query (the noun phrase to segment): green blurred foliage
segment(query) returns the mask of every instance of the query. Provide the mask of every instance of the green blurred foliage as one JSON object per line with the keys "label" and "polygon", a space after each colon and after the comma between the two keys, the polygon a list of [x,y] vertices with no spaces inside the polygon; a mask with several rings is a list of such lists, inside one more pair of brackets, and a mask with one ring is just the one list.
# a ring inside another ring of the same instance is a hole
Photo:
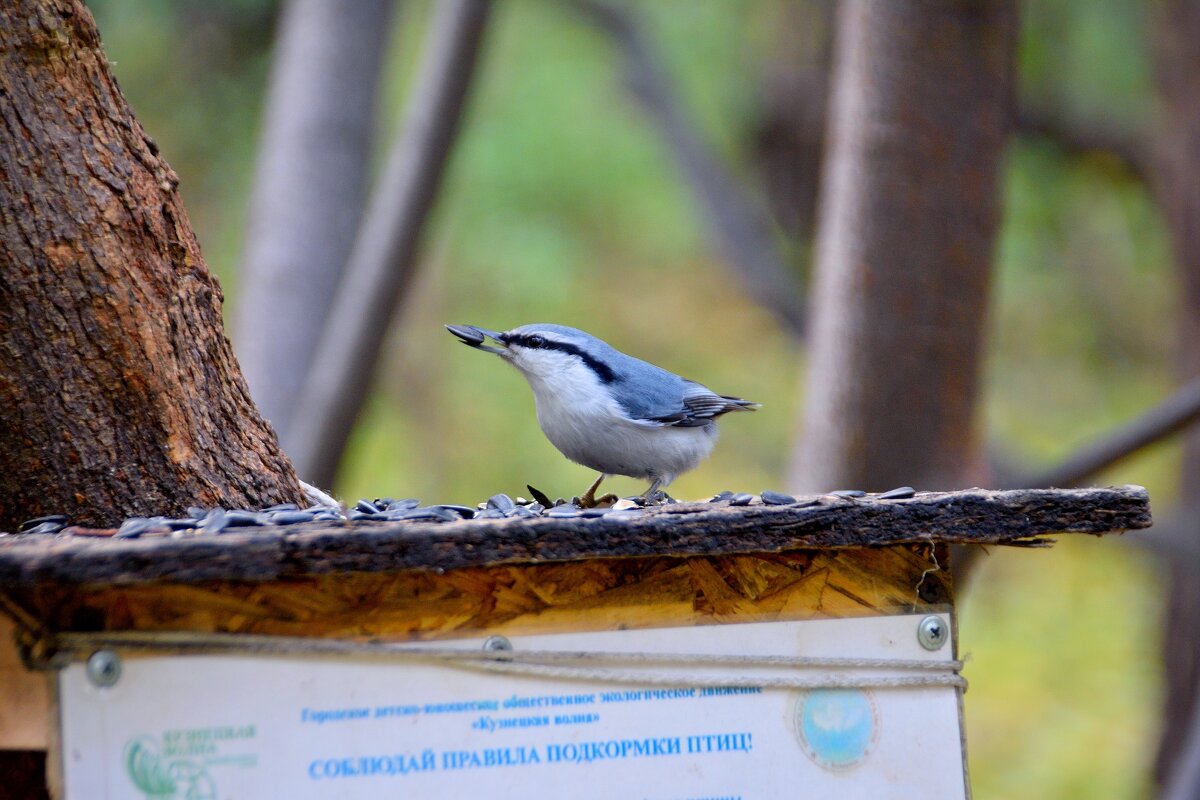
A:
{"label": "green blurred foliage", "polygon": [[[715,456],[673,487],[680,497],[782,486],[805,355],[739,289],[710,252],[694,205],[667,152],[623,88],[619,61],[607,42],[560,4],[509,0],[498,5],[460,144],[426,241],[423,272],[392,335],[337,489],[347,497],[390,495],[472,503],[500,490],[519,495],[528,482],[555,496],[580,492],[593,476],[564,460],[540,434],[525,381],[498,361],[455,344],[440,324],[463,321],[501,329],[530,321],[557,321],[591,330],[619,347],[713,386],[765,403],[761,412],[728,420]],[[1019,140],[1009,153],[980,426],[989,443],[1018,463],[1045,466],[1160,399],[1170,389],[1175,293],[1169,247],[1158,211],[1137,178],[1102,153],[1080,157],[1045,140]],[[979,798],[1131,798],[1147,796],[1158,714],[1161,580],[1145,554],[1122,543],[1086,540],[1034,552],[993,551],[961,604],[962,650],[971,654],[966,714],[973,785]],[[182,178],[182,190],[210,264],[236,303],[237,266],[275,10],[267,0],[182,1],[92,0],[109,57],[139,117]],[[1143,3],[1027,2],[1019,57],[1022,94],[1079,120],[1129,132],[1144,129],[1155,108]],[[748,176],[748,137],[760,108],[760,89],[779,36],[780,1],[667,0],[640,6],[704,136]],[[380,141],[395,127],[431,7],[427,1],[404,4],[389,72]],[[1160,446],[1103,476],[1102,482],[1146,484],[1160,514],[1176,496],[1177,452]],[[642,489],[636,481],[615,479],[612,488],[626,494]]]}

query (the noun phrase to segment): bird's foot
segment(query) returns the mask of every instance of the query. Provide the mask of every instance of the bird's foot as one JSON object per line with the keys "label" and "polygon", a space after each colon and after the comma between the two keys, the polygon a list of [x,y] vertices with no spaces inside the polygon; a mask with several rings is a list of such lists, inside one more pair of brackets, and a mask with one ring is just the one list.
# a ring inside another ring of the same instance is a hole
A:
{"label": "bird's foot", "polygon": [[644,506],[673,504],[678,502],[663,490],[656,490],[654,492],[649,491],[640,496],[641,501]]}
{"label": "bird's foot", "polygon": [[594,492],[590,492],[579,498],[578,505],[582,508],[605,508],[610,507],[616,503],[619,499],[615,494],[609,493],[597,498],[594,496]]}

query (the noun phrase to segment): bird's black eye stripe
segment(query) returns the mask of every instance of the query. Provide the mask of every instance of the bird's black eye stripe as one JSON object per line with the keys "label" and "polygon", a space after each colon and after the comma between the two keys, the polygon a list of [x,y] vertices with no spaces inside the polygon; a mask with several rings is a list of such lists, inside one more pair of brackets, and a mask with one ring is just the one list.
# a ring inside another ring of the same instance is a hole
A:
{"label": "bird's black eye stripe", "polygon": [[555,350],[576,356],[597,375],[601,382],[607,384],[616,381],[616,376],[612,369],[602,361],[571,343],[547,339],[539,334],[507,334],[504,338],[505,345],[515,345],[533,349]]}

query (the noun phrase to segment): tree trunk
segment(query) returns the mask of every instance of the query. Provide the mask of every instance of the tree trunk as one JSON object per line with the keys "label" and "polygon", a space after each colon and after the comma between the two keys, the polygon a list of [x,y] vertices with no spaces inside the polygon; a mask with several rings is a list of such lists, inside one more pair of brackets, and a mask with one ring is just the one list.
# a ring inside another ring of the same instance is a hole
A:
{"label": "tree trunk", "polygon": [[[1151,160],[1151,183],[1168,225],[1181,286],[1179,373],[1183,382],[1200,376],[1200,160],[1200,42],[1200,3],[1193,0],[1168,0],[1157,5],[1154,52],[1162,118],[1158,122]],[[1154,772],[1159,784],[1163,783],[1180,755],[1193,715],[1197,714],[1197,687],[1200,683],[1200,585],[1195,564],[1183,561],[1167,566],[1170,576],[1164,640],[1165,689],[1163,730]],[[1184,437],[1184,458],[1181,475],[1181,507],[1186,510],[1183,522],[1200,538],[1200,521],[1193,515],[1200,506],[1200,429],[1194,429]],[[1192,785],[1190,797],[1200,788]]]}
{"label": "tree trunk", "polygon": [[0,354],[0,530],[10,530],[25,517],[62,512],[78,524],[113,524],[128,514],[177,513],[190,504],[259,505],[300,498],[298,482],[271,429],[256,412],[221,324],[221,290],[205,266],[176,188],[177,179],[132,114],[108,67],[93,19],[80,0],[8,0],[0,6]]}
{"label": "tree trunk", "polygon": [[965,481],[976,459],[973,423],[993,242],[997,224],[997,178],[1008,129],[1016,23],[1015,6],[1006,0],[929,2],[849,0],[839,7],[830,125],[818,231],[811,350],[802,438],[796,452],[791,485],[802,492],[843,488],[884,489],[908,483],[928,490]]}
{"label": "tree trunk", "polygon": [[347,4],[318,0],[292,0],[284,6],[275,51],[241,271],[242,283],[238,295],[235,342],[239,358],[259,409],[286,441],[294,404],[325,325],[342,270],[355,239],[365,199],[374,128],[377,89],[394,6],[393,0],[359,0]]}

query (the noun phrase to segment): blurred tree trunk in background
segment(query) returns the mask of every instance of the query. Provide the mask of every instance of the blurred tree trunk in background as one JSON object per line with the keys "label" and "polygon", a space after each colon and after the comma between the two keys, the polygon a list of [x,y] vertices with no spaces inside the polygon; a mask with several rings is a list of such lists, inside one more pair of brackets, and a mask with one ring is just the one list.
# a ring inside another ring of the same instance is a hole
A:
{"label": "blurred tree trunk in background", "polygon": [[421,60],[405,109],[404,118],[373,191],[313,359],[295,403],[294,421],[285,436],[286,447],[301,475],[314,484],[328,485],[333,481],[354,424],[367,396],[385,335],[416,271],[419,245],[453,149],[474,75],[491,6],[490,0],[442,0],[435,5]]}
{"label": "blurred tree trunk in background", "polygon": [[[1179,378],[1184,382],[1200,376],[1200,4],[1194,0],[1166,0],[1156,5],[1153,51],[1162,113],[1157,129],[1151,160],[1151,183],[1169,227],[1182,290],[1179,339]],[[1161,784],[1180,755],[1192,716],[1197,712],[1197,687],[1200,683],[1200,569],[1190,561],[1169,564],[1170,584],[1164,640],[1165,687],[1163,729],[1154,775]],[[1200,429],[1193,428],[1186,436],[1181,478],[1182,522],[1193,536],[1200,536]]]}
{"label": "blurred tree trunk in background", "polygon": [[768,66],[764,90],[764,110],[756,132],[754,143],[762,180],[771,211],[781,228],[803,248],[810,243],[815,222],[820,172],[825,140],[834,5],[832,0],[809,0],[789,3],[781,7],[782,18],[773,57]]}
{"label": "blurred tree trunk in background", "polygon": [[768,213],[758,196],[748,189],[704,138],[701,128],[692,118],[644,22],[629,8],[601,0],[575,0],[575,5],[615,42],[622,52],[627,85],[674,158],[702,213],[703,227],[719,256],[749,297],[773,314],[787,332],[802,339],[805,330],[803,287],[780,250]]}
{"label": "blurred tree trunk in background", "polygon": [[82,524],[113,524],[129,514],[181,513],[188,504],[262,505],[301,498],[297,480],[271,429],[257,413],[221,325],[221,290],[205,265],[176,188],[177,179],[132,114],[111,73],[92,17],[80,0],[8,0],[0,6],[0,336],[0,530],[12,530],[26,517],[61,512]]}
{"label": "blurred tree trunk in background", "polygon": [[258,408],[286,441],[294,404],[327,319],[339,279],[357,233],[365,199],[375,123],[379,79],[391,28],[393,0],[357,0],[351,3],[334,3],[323,0],[292,0],[283,7],[273,59],[243,258],[234,337],[239,358]]}
{"label": "blurred tree trunk in background", "polygon": [[969,482],[977,456],[973,427],[981,345],[998,212],[998,171],[1009,127],[1016,26],[1016,6],[1007,0],[925,2],[849,0],[838,7],[828,143],[819,213],[810,356],[802,433],[793,464],[791,487],[804,492],[844,488],[883,489],[902,484],[934,489]]}

